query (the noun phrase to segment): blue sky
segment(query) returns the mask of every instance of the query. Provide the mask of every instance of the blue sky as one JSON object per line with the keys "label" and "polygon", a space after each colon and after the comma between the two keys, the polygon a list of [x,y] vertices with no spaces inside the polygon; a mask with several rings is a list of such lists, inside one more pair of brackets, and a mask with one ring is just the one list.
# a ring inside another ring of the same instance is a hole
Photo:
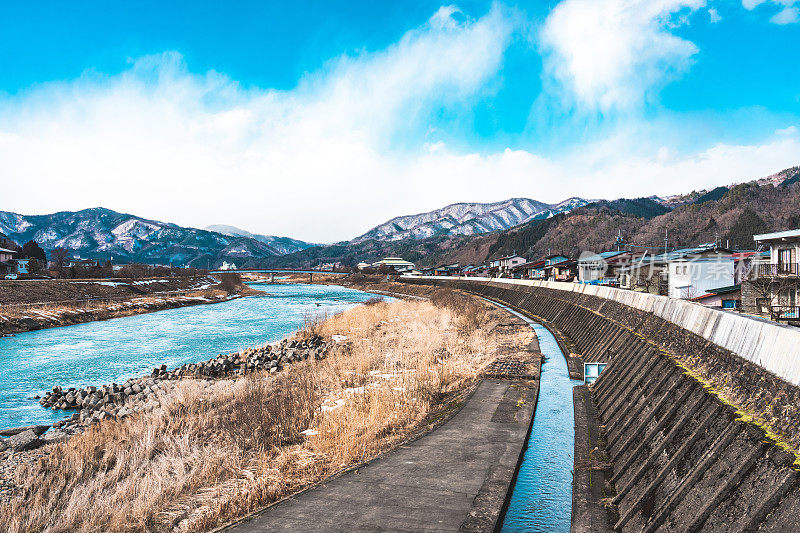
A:
{"label": "blue sky", "polygon": [[495,201],[518,195],[555,203],[569,196],[608,197],[666,195],[761,177],[800,162],[800,0],[556,0],[545,2],[178,2],[50,2],[0,3],[0,165],[4,168],[1,209],[29,214],[99,205],[185,225],[232,224],[253,231],[321,241],[348,239],[393,216],[432,209],[458,201]]}

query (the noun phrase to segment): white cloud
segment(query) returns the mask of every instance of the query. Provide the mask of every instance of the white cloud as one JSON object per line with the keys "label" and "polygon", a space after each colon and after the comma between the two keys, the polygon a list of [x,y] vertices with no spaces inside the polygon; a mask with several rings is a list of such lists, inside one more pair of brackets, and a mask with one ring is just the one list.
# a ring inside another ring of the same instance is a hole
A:
{"label": "white cloud", "polygon": [[800,8],[792,6],[786,6],[779,12],[769,19],[774,23],[780,25],[784,25],[793,23],[797,23],[800,19]]}
{"label": "white cloud", "polygon": [[[412,31],[387,50],[337,58],[287,92],[244,87],[220,73],[188,73],[180,55],[171,53],[139,59],[124,73],[110,77],[89,72],[77,80],[44,85],[0,101],[0,209],[31,214],[99,206],[186,225],[231,224],[259,233],[284,234],[316,241],[349,239],[394,216],[436,208],[457,201],[494,201],[521,195],[553,203],[573,195],[595,197],[670,194],[769,174],[800,162],[800,135],[792,124],[760,143],[749,145],[718,145],[695,154],[681,155],[668,146],[642,146],[642,132],[623,132],[573,148],[571,153],[556,158],[519,149],[485,153],[459,151],[442,142],[428,120],[442,106],[471,105],[497,75],[516,22],[498,7],[479,20],[468,20],[454,7],[441,8],[425,26]],[[638,59],[629,59],[603,88],[621,82]],[[625,36],[617,46],[633,42],[638,51],[641,41]],[[655,17],[675,12],[655,9]],[[655,63],[667,60],[655,53]]]}
{"label": "white cloud", "polygon": [[365,220],[383,218],[395,210],[389,203],[407,196],[398,180],[405,156],[392,150],[392,140],[425,127],[430,108],[468,103],[498,70],[515,22],[498,7],[479,20],[468,20],[454,8],[441,8],[425,26],[409,32],[398,43],[378,52],[339,57],[306,78],[292,91],[245,89],[219,73],[196,75],[187,71],[180,55],[171,53],[139,59],[124,73],[111,77],[88,73],[75,82],[49,84],[0,102],[0,165],[3,169],[2,208],[28,213],[100,205],[186,224],[231,223],[261,232],[288,233],[318,241],[350,237],[362,229]]}
{"label": "white cloud", "polygon": [[748,10],[752,10],[761,5],[767,3],[780,7],[781,9],[770,18],[770,21],[779,25],[783,25],[800,22],[800,8],[795,6],[800,0],[742,0],[742,6]]}
{"label": "white cloud", "polygon": [[685,17],[678,16],[705,6],[705,0],[564,0],[552,10],[547,19],[541,35],[543,44],[551,52],[546,63],[553,74],[576,99],[578,104],[590,110],[608,111],[635,107],[641,104],[649,93],[670,79],[686,71],[698,49],[693,43],[672,33],[674,27],[685,23]]}
{"label": "white cloud", "polygon": [[722,18],[717,9],[713,8],[709,8],[708,11],[709,17],[709,21],[712,25],[722,20]]}
{"label": "white cloud", "polygon": [[797,136],[799,132],[798,128],[794,125],[784,128],[775,130],[775,136]]}

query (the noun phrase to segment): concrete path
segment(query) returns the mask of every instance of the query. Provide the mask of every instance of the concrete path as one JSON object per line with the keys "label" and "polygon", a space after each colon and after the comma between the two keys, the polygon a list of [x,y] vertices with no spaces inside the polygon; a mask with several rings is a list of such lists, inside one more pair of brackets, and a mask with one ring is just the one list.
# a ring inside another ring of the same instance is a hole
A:
{"label": "concrete path", "polygon": [[526,440],[538,392],[538,382],[484,380],[461,410],[449,421],[431,433],[376,460],[363,467],[273,506],[255,516],[228,529],[237,533],[279,531],[491,531],[495,526]]}

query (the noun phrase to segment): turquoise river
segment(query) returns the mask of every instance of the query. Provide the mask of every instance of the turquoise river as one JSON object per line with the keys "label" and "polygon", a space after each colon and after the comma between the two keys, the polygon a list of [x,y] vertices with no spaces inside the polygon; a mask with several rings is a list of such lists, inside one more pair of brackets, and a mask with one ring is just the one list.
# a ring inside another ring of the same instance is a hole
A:
{"label": "turquoise river", "polygon": [[147,374],[156,366],[166,364],[169,368],[213,358],[219,354],[276,341],[302,326],[306,317],[318,314],[331,314],[342,311],[375,296],[368,293],[337,286],[290,284],[252,284],[268,294],[238,299],[211,305],[199,305],[109,320],[23,333],[14,337],[0,338],[0,428],[55,422],[69,413],[42,408],[33,397],[57,385],[64,387],[78,387],[124,381],[128,378]]}

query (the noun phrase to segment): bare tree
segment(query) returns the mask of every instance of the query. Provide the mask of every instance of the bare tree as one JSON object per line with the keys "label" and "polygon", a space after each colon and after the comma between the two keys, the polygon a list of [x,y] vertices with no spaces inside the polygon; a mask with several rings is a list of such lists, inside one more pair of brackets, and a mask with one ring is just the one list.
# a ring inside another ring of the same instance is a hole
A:
{"label": "bare tree", "polygon": [[70,255],[68,250],[59,246],[51,251],[51,259],[57,268],[61,268],[64,266],[67,259]]}

